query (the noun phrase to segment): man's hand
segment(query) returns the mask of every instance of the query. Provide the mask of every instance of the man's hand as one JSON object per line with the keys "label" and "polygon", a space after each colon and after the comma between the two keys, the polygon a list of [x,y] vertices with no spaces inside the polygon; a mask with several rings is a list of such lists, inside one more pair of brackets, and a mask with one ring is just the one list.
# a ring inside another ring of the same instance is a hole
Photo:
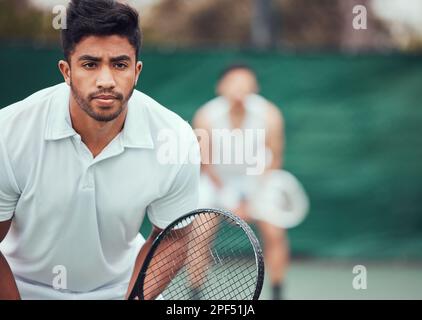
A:
{"label": "man's hand", "polygon": [[[9,265],[6,260],[2,253],[0,251],[0,300],[19,300],[21,299],[14,277]],[[7,220],[9,221],[0,222],[0,243],[5,238],[10,228],[12,220]]]}

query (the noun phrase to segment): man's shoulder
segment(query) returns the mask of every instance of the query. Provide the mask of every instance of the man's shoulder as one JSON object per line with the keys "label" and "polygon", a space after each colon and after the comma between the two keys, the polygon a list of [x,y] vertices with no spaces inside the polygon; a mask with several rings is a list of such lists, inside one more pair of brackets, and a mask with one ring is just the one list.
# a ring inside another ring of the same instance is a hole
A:
{"label": "man's shoulder", "polygon": [[206,120],[211,122],[216,121],[222,117],[226,116],[228,109],[228,103],[226,99],[221,96],[217,96],[206,102],[200,107],[198,109],[195,114],[195,118],[201,120]]}
{"label": "man's shoulder", "polygon": [[192,129],[188,122],[186,121],[180,116],[141,91],[135,90],[133,96],[137,105],[143,106],[146,110],[146,116],[148,116],[150,126],[154,131],[163,129],[179,131],[181,130],[186,131],[192,131]]}
{"label": "man's shoulder", "polygon": [[217,96],[205,102],[198,110],[199,111],[216,110],[221,108],[228,104],[224,97],[220,96]]}
{"label": "man's shoulder", "polygon": [[49,115],[50,105],[56,105],[57,99],[61,99],[65,97],[64,90],[68,90],[67,84],[60,84],[36,92],[24,99],[8,106],[0,110],[0,138],[13,147],[18,144],[29,143],[33,143],[43,136]]}
{"label": "man's shoulder", "polygon": [[15,126],[20,119],[27,122],[28,118],[32,116],[41,116],[40,109],[47,108],[49,100],[55,95],[61,91],[66,90],[66,83],[62,83],[57,85],[40,90],[21,100],[5,107],[0,110],[0,126],[4,127],[12,122]]}

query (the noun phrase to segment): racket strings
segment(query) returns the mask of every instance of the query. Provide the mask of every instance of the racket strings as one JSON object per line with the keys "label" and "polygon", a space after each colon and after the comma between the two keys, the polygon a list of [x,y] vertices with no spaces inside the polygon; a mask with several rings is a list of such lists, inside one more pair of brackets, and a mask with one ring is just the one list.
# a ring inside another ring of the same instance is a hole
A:
{"label": "racket strings", "polygon": [[[237,274],[236,274],[230,278],[227,276],[223,278],[221,276],[222,274],[227,273],[224,269],[220,272],[216,271],[215,274],[210,274],[210,280],[215,277],[214,285],[210,284],[208,287],[204,287],[203,292],[205,297],[209,296],[210,298],[215,297],[214,293],[218,293],[223,295],[226,299],[231,299],[231,298],[240,300],[249,298],[252,292],[251,288],[250,283],[254,281],[254,277],[250,277],[250,282],[246,279]],[[240,272],[242,275],[242,269],[238,264],[234,263],[233,264],[224,266],[224,268],[236,267],[236,272]],[[239,280],[241,285],[246,280],[247,284],[246,286],[245,284],[241,287],[239,287]],[[243,265],[250,266],[250,264],[248,263]],[[221,277],[224,283],[220,281]],[[245,294],[242,294],[243,290]]]}
{"label": "racket strings", "polygon": [[[163,254],[163,252],[168,251],[170,247],[174,246],[175,241],[185,240],[186,238],[190,240],[197,234],[196,230],[191,230],[191,232],[189,233],[185,233],[181,235],[178,235],[178,229],[174,229],[166,235],[166,237],[170,237],[172,241],[169,245],[165,246],[161,246],[159,247],[154,255],[155,257],[159,256]],[[216,224],[215,223],[210,231],[216,232],[218,225]],[[208,243],[209,239],[205,237],[202,241]],[[157,263],[161,260],[154,260],[154,263]],[[203,229],[205,230],[200,230],[201,232],[207,230]],[[202,225],[200,225],[199,228],[202,228]],[[201,235],[198,236],[201,237]]]}
{"label": "racket strings", "polygon": [[[224,277],[224,283],[221,283],[220,279],[222,274],[227,273],[227,270],[218,271],[219,267],[214,267],[214,272],[209,275],[208,283],[214,282],[214,285],[210,285],[206,286],[202,285],[203,288],[201,293],[206,297],[215,297],[212,291],[219,292],[223,289],[221,288],[227,287],[222,294],[227,298],[229,298],[230,293],[238,295],[237,296],[232,298],[241,299],[239,295],[241,295],[240,291],[247,291],[245,295],[245,299],[250,298],[251,291],[252,289],[249,284],[254,282],[255,277],[249,276],[248,283],[242,290],[239,290],[239,286],[235,288],[238,289],[233,291],[234,288],[228,286],[228,281],[235,283],[238,281],[245,281],[245,278],[240,278],[240,276],[236,274],[233,278]],[[186,286],[188,276],[186,270],[183,270],[181,275],[177,275],[181,278],[185,279],[182,281],[178,281],[176,285],[174,281],[172,287],[171,285],[171,290],[166,290],[169,292],[173,292],[177,295],[180,291],[178,290]],[[237,264],[239,263],[226,264],[223,268],[236,268],[236,272],[242,272],[243,266],[250,267],[250,263],[247,262],[242,265]],[[202,279],[202,276],[197,276],[189,280],[193,281]],[[183,297],[179,296],[179,298],[189,298],[187,289]],[[175,298],[175,296],[171,295],[167,295],[166,298]]]}
{"label": "racket strings", "polygon": [[[201,249],[202,249],[199,245],[202,243],[207,246],[208,246],[210,242],[210,238],[204,238],[204,239],[200,241],[196,241],[195,243],[197,250],[191,251],[194,255],[198,250],[198,246],[200,250]],[[155,263],[154,267],[158,267],[166,266],[166,262],[165,264],[164,261],[166,259],[159,260],[155,259]],[[171,246],[172,245],[165,247],[157,252],[155,255],[156,257],[160,256],[163,252],[164,251],[168,250]],[[169,235],[172,239],[172,241],[180,240],[182,238],[175,238],[173,237],[173,233],[169,234]],[[234,241],[238,239],[244,240],[241,236],[231,239],[233,243]],[[215,225],[211,228],[213,229],[217,229],[219,225]],[[201,264],[203,263],[200,259],[196,264]],[[233,248],[232,251],[233,255],[234,253]],[[195,264],[194,264],[190,266],[195,266]],[[192,234],[189,235],[192,236]]]}
{"label": "racket strings", "polygon": [[[255,268],[254,262],[249,261],[247,260],[243,263],[240,264],[232,259],[231,262],[223,264],[222,262],[225,260],[226,256],[220,253],[220,258],[221,262],[217,263],[216,260],[213,268],[217,270],[221,268],[229,269],[233,269],[236,267],[237,272],[241,271],[244,269],[248,269],[252,267]],[[255,281],[256,277],[256,274],[253,274],[241,272],[241,274],[248,274],[249,278],[249,283]],[[218,290],[222,288],[220,287],[210,286],[204,289],[207,291],[212,291],[213,289]],[[199,281],[204,275],[197,275],[189,280],[195,282],[195,280]],[[224,269],[222,272],[214,271],[211,275],[218,279],[218,275],[224,273]],[[236,281],[239,276],[236,272],[235,275],[232,279],[225,279],[225,281],[229,280]],[[202,265],[203,263],[202,261],[198,261],[195,265],[191,265],[191,268],[197,265]],[[234,243],[238,239],[245,240],[241,236],[237,236],[233,241]],[[180,280],[179,285],[184,285]],[[145,287],[144,289],[146,292],[148,288]],[[206,272],[210,269],[208,266]],[[247,288],[250,289],[250,287],[248,284]],[[233,250],[231,252],[235,254]],[[185,278],[188,275],[184,275]],[[227,290],[230,292],[230,288]],[[186,271],[182,271],[182,273]],[[175,289],[174,287],[171,289]],[[156,284],[151,284],[154,285]]]}
{"label": "racket strings", "polygon": [[[154,263],[150,265],[150,269],[154,270],[159,269],[158,271],[162,272],[167,271],[162,269],[162,267],[168,268],[168,266],[165,260],[169,260],[164,256],[163,256],[163,252],[167,251],[172,245],[167,246],[163,246],[157,250],[157,252],[154,257],[153,261]],[[174,238],[174,234],[178,230],[174,230],[167,235],[174,241],[179,240],[187,236],[191,238],[195,236],[196,234],[193,229],[189,235],[181,236],[183,237]],[[144,292],[148,294],[148,289],[155,286],[156,284],[160,284],[160,282],[154,281],[149,281],[151,282],[149,286],[146,283],[144,286]],[[203,243],[206,247],[209,243],[209,238],[205,238],[196,244]],[[191,264],[192,267],[203,263],[203,261],[199,260],[195,264]],[[194,252],[188,247],[184,247],[189,251]],[[218,226],[215,224],[212,229],[216,229]],[[179,254],[180,252],[172,252],[172,254]],[[164,278],[161,282],[167,281]],[[158,257],[164,257],[162,259],[158,259]],[[210,230],[214,232],[216,231]]]}
{"label": "racket strings", "polygon": [[[175,241],[186,240],[185,237],[191,237],[196,233],[192,232],[181,236],[180,237],[178,229],[175,229],[170,232],[167,237],[170,237],[172,241],[171,241],[170,245],[166,246],[161,246],[157,251],[154,258],[154,263],[150,265],[151,270],[150,271],[150,272],[154,272],[156,270],[162,272],[165,270],[160,270],[162,266],[163,267],[167,267],[167,264],[168,260],[174,261],[174,259],[170,259],[164,254],[162,253],[167,252],[168,252],[171,247],[174,246]],[[180,250],[184,250],[179,248],[179,252],[174,251],[173,250],[171,254],[181,254]],[[204,238],[203,241],[206,244],[208,244],[208,239]],[[163,257],[163,259],[159,259],[155,257]],[[145,285],[144,288],[145,293],[147,288]],[[156,284],[152,283],[151,285],[152,287]],[[186,248],[185,246],[186,250],[188,250],[187,246]]]}
{"label": "racket strings", "polygon": [[208,267],[207,269],[209,269]]}
{"label": "racket strings", "polygon": [[[231,291],[233,294],[240,295],[241,293],[239,289],[238,285],[244,283],[248,283],[243,290],[250,291],[251,288],[250,283],[253,282],[256,277],[256,273],[246,272],[251,271],[250,268],[256,269],[253,261],[245,259],[241,264],[239,261],[232,259],[228,256],[226,257],[221,254],[220,257],[223,256],[222,260],[229,261],[227,262],[213,265],[216,270],[215,272],[210,274],[210,277],[222,278],[221,275],[228,274],[224,278],[226,282],[226,285],[230,284],[235,284],[236,288],[228,286],[226,289],[227,293],[223,293],[227,296]],[[222,290],[220,289],[225,287],[223,286],[210,285],[209,287],[205,287],[204,291]],[[236,270],[235,272],[227,273],[227,270]],[[242,237],[238,237],[239,239]],[[235,252],[232,253],[236,254]]]}
{"label": "racket strings", "polygon": [[[150,264],[144,284],[144,295],[147,295],[150,291],[164,283],[169,282],[166,288],[162,293],[165,299],[189,299],[193,288],[199,290],[202,299],[251,299],[255,288],[257,272],[254,249],[244,231],[238,227],[236,222],[226,217],[222,217],[216,214],[207,213],[197,216],[194,220],[180,222],[167,236],[174,242],[181,240],[187,240],[187,245],[170,252],[172,244],[158,248]],[[184,264],[178,268],[174,261],[179,257],[186,257]],[[180,226],[184,227],[190,222],[190,228],[188,233],[181,232]],[[169,274],[169,278],[162,279],[159,275],[164,273]]]}
{"label": "racket strings", "polygon": [[[241,271],[244,269],[248,269],[252,266],[250,261],[246,261],[240,265],[238,262],[232,262],[221,267],[226,268],[236,268],[237,272]],[[166,279],[162,279],[164,280],[152,282],[149,286],[144,286],[144,291],[146,294],[149,293],[148,290],[158,284],[160,284],[166,281]],[[203,275],[197,275],[190,279],[191,282],[199,281],[203,279]],[[186,270],[182,270],[180,273],[185,275],[177,275],[186,279],[190,276],[186,272]],[[249,283],[255,281],[256,277],[255,275],[249,274],[248,277],[249,277],[248,281]],[[214,275],[218,280],[218,275],[224,273],[224,270],[220,272],[215,271],[215,275],[212,274],[207,276],[212,278]],[[231,281],[236,281],[241,275],[235,274]],[[207,291],[211,291],[215,286],[211,286],[203,290]],[[181,286],[185,285],[182,280],[177,283]],[[205,269],[205,272],[209,272],[210,268],[208,265]],[[214,270],[218,270],[219,266],[214,265]],[[200,261],[196,264],[202,264]],[[166,270],[157,270],[161,272]],[[249,285],[246,287],[250,289]],[[219,289],[220,287],[214,288]],[[155,270],[154,273],[155,276]],[[174,284],[173,287],[174,290]]]}
{"label": "racket strings", "polygon": [[[203,276],[197,276],[193,278],[189,279],[194,282],[197,281],[201,281],[202,277]],[[235,264],[228,265],[226,264],[225,268],[232,267],[230,266],[235,266]],[[237,265],[237,270],[243,269],[242,266]],[[210,269],[208,267],[203,271],[208,272],[209,272]],[[221,269],[219,267],[215,267],[218,273],[220,271],[217,269]],[[236,277],[234,277],[232,281],[236,281]],[[173,274],[176,272],[172,271]],[[186,278],[186,275],[183,276]],[[162,281],[166,281],[165,279]],[[208,287],[211,288],[213,287]],[[180,281],[179,283],[181,283]],[[248,265],[247,266],[248,268]]]}

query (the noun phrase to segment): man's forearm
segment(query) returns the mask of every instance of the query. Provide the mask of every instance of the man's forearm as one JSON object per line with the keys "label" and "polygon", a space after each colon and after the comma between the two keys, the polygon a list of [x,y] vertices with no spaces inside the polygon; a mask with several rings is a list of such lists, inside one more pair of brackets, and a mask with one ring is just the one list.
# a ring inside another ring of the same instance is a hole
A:
{"label": "man's forearm", "polygon": [[151,237],[149,237],[144,244],[139,252],[136,260],[135,265],[131,278],[126,296],[126,299],[128,299],[134,287],[134,286],[146,257],[146,256],[150,249],[152,245],[152,243],[154,239]]}
{"label": "man's forearm", "polygon": [[9,265],[7,261],[0,251],[0,300],[19,300],[20,296],[14,277]]}
{"label": "man's forearm", "polygon": [[145,281],[148,289],[145,290],[144,295],[146,300],[152,300],[157,298],[167,287],[183,266],[186,260],[189,248],[188,245],[189,236],[187,234],[190,229],[190,226],[175,231],[173,235],[169,236],[160,243],[160,251],[159,249],[151,262]]}
{"label": "man's forearm", "polygon": [[[168,235],[160,244],[160,248],[166,248],[163,250],[158,250],[151,263],[145,281],[148,285],[148,290],[144,294],[145,300],[153,300],[163,292],[169,283],[177,273],[185,261],[188,253],[189,233],[192,226],[190,225],[175,231],[173,235]],[[129,288],[127,298],[132,290],[147,255],[157,234],[153,232],[153,234],[149,237],[138,255]],[[173,268],[161,268],[162,265],[167,266],[171,265]],[[160,261],[159,267],[155,262]]]}

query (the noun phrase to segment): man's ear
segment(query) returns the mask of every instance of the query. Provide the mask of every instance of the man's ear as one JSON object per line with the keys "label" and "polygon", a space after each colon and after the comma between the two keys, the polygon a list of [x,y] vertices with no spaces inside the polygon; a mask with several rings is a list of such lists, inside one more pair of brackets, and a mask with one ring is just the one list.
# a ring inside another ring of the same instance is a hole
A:
{"label": "man's ear", "polygon": [[137,84],[138,80],[143,68],[143,63],[140,61],[138,61],[136,65],[136,69],[135,71],[136,75],[135,82],[135,87]]}
{"label": "man's ear", "polygon": [[66,83],[70,86],[70,81],[71,77],[70,66],[68,62],[64,60],[60,60],[58,64],[59,69]]}

